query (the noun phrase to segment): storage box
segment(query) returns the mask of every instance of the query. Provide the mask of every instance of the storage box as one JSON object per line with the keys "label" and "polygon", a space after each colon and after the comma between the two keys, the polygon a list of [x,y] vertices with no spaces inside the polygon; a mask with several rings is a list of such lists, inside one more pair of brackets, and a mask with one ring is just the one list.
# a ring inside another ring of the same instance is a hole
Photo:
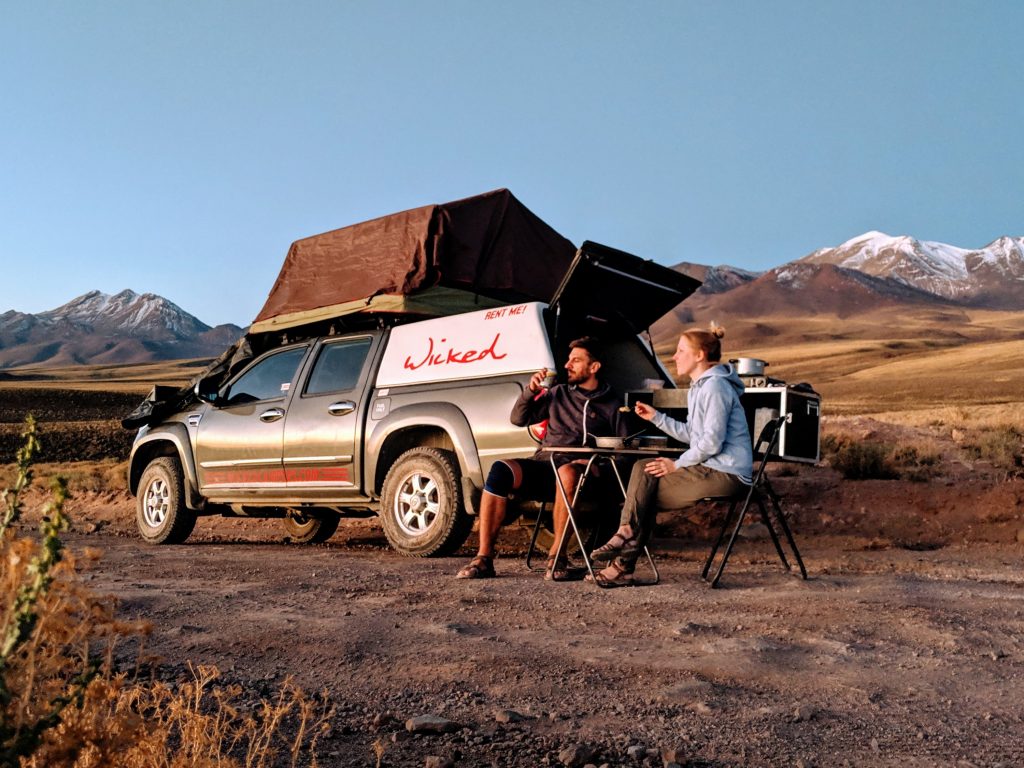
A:
{"label": "storage box", "polygon": [[782,426],[779,440],[771,455],[781,460],[810,463],[816,463],[820,458],[820,395],[813,392],[800,391],[784,386],[748,387],[741,398],[752,438],[756,440],[764,423],[778,415],[789,415],[789,420]]}

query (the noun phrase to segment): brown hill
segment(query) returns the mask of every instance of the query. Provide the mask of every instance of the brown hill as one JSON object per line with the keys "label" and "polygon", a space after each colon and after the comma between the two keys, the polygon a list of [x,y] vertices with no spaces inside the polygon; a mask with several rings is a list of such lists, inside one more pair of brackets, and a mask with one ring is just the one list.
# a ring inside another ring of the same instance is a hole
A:
{"label": "brown hill", "polygon": [[697,292],[651,328],[656,346],[672,344],[682,328],[714,322],[726,327],[730,340],[740,345],[754,345],[766,339],[831,338],[846,338],[865,318],[873,328],[880,313],[899,314],[908,313],[916,318],[914,325],[927,327],[926,334],[932,333],[931,327],[951,329],[964,319],[966,309],[934,295],[886,278],[880,278],[829,264],[819,265],[794,263],[765,273],[757,278],[720,293]]}

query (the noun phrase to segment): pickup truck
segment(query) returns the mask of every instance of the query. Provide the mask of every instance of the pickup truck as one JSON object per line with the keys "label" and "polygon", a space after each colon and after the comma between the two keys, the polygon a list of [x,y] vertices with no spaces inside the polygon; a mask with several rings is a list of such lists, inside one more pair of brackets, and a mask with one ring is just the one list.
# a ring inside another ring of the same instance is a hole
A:
{"label": "pickup truck", "polygon": [[323,542],[332,536],[343,515],[379,514],[386,538],[399,553],[412,556],[444,555],[456,551],[469,535],[484,480],[494,460],[531,455],[537,446],[529,431],[510,424],[510,407],[539,368],[559,369],[570,340],[587,333],[600,335],[608,348],[607,381],[620,392],[642,389],[645,379],[660,379],[674,387],[643,331],[700,285],[678,272],[597,244],[585,243],[551,303],[529,302],[412,322],[374,323],[363,329],[309,337],[265,351],[229,379],[212,387],[197,381],[193,397],[177,411],[139,429],[129,460],[129,488],[137,499],[136,522],[143,540],[156,544],[183,543],[201,515],[278,517],[292,542]]}

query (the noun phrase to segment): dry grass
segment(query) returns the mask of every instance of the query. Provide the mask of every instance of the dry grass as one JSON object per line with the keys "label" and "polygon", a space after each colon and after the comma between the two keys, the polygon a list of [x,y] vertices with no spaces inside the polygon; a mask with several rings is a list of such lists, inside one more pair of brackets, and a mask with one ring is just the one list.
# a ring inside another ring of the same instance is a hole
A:
{"label": "dry grass", "polygon": [[897,424],[918,427],[933,427],[947,430],[962,429],[993,430],[1009,425],[1024,427],[1024,401],[1010,403],[981,405],[947,405],[910,411],[884,411],[875,414],[875,418]]}
{"label": "dry grass", "polygon": [[[64,463],[41,463],[33,466],[38,485],[48,487],[54,478],[59,476],[65,478],[72,497],[79,492],[120,492],[127,491],[127,478],[128,462],[115,459],[104,459],[96,461],[87,461]],[[0,465],[0,486],[6,487],[12,484],[17,473],[17,464]]]}
{"label": "dry grass", "polygon": [[330,711],[323,699],[310,699],[288,679],[273,699],[248,703],[240,686],[216,686],[219,674],[215,667],[190,667],[194,680],[176,689],[159,682],[146,686],[131,682],[123,675],[105,675],[93,681],[85,692],[80,706],[66,712],[59,726],[33,756],[22,764],[27,768],[98,768],[109,765],[124,768],[173,768],[188,766],[219,768],[270,768],[274,766],[319,765],[315,755],[316,742],[326,730]]}
{"label": "dry grass", "polygon": [[148,625],[118,621],[113,600],[95,595],[82,586],[74,560],[64,554],[59,534],[68,526],[63,510],[65,487],[62,481],[55,482],[55,496],[43,518],[39,540],[16,536],[14,527],[22,513],[21,493],[32,484],[32,456],[36,448],[33,423],[29,419],[25,445],[19,453],[16,476],[3,494],[3,516],[0,525],[0,580],[5,598],[0,607],[0,765],[30,768],[171,768],[190,766],[226,768],[317,765],[315,748],[333,713],[325,698],[309,698],[288,679],[271,700],[249,698],[240,686],[218,686],[216,668],[190,665],[194,680],[178,689],[158,681],[145,684],[117,666],[115,648],[128,639],[141,641],[149,631]]}

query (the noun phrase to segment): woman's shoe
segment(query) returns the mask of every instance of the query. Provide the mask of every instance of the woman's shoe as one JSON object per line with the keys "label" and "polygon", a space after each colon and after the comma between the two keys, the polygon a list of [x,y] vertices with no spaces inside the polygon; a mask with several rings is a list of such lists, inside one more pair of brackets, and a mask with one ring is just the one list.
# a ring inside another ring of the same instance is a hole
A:
{"label": "woman's shoe", "polygon": [[604,569],[595,573],[593,580],[588,573],[586,581],[593,581],[603,588],[610,588],[630,586],[634,586],[633,568],[625,566],[616,558]]}
{"label": "woman's shoe", "polygon": [[604,561],[611,560],[620,555],[633,555],[638,549],[638,543],[635,537],[627,537],[617,531],[604,545],[593,550],[590,556],[592,560]]}

